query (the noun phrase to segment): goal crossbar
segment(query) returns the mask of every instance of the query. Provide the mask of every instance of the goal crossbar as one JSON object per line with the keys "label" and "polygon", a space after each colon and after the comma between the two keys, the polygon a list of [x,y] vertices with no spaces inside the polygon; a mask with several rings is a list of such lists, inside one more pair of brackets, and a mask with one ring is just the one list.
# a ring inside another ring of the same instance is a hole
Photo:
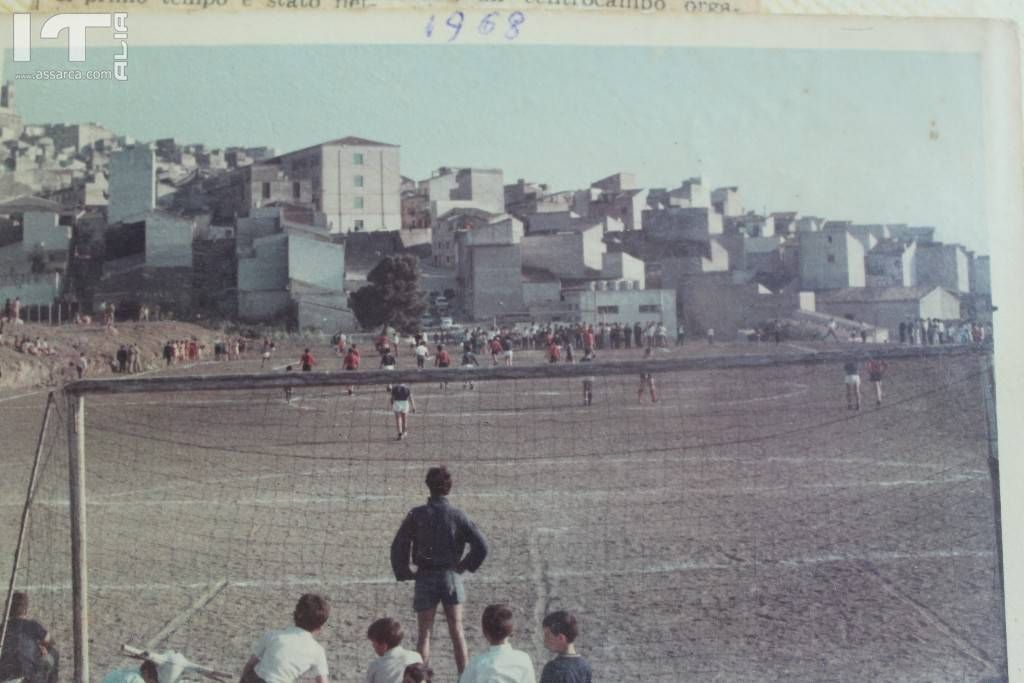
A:
{"label": "goal crossbar", "polygon": [[395,370],[334,371],[111,379],[85,379],[66,384],[63,391],[70,396],[153,392],[247,390],[342,386],[405,382],[409,383],[471,380],[475,381],[568,378],[596,375],[629,375],[645,372],[654,373],[836,364],[873,358],[887,360],[992,354],[990,345],[941,345],[856,348],[804,353],[730,355],[706,357],[662,359],[642,359],[626,361],[483,367],[461,367]]}

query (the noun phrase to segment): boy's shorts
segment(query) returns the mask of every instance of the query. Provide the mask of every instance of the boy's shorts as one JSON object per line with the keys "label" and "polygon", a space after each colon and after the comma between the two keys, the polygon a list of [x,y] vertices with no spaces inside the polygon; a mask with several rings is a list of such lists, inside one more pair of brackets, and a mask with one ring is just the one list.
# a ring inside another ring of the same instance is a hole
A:
{"label": "boy's shorts", "polygon": [[853,386],[859,386],[861,382],[860,375],[847,375],[845,379],[845,384]]}
{"label": "boy's shorts", "polygon": [[419,570],[416,575],[413,608],[416,612],[436,609],[439,602],[446,606],[460,604],[465,601],[465,592],[462,577],[453,570]]}
{"label": "boy's shorts", "polygon": [[396,414],[405,414],[409,413],[410,405],[408,400],[394,400],[393,403],[393,412]]}

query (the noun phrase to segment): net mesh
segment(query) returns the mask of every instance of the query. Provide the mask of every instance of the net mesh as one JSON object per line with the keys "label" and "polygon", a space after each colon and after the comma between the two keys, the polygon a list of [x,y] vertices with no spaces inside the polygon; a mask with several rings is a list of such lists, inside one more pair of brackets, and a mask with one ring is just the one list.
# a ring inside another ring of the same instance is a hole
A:
{"label": "net mesh", "polygon": [[[322,636],[335,680],[361,680],[373,655],[364,636],[370,621],[387,614],[403,621],[411,648],[416,631],[411,583],[396,583],[390,571],[389,545],[406,512],[426,499],[426,468],[444,462],[454,474],[451,502],[472,517],[489,541],[491,553],[481,570],[467,578],[466,629],[471,655],[485,648],[478,618],[488,603],[507,602],[518,616],[513,642],[540,665],[547,660],[539,620],[552,609],[570,609],[580,617],[579,647],[601,680],[820,680],[824,670],[863,679],[968,680],[1005,673],[1006,662],[983,391],[987,355],[891,360],[880,407],[866,381],[861,411],[846,409],[841,365],[800,365],[654,373],[655,401],[637,375],[608,374],[608,365],[592,366],[593,403],[585,406],[583,377],[507,380],[412,384],[416,406],[406,439],[399,440],[382,385],[297,387],[288,401],[281,389],[86,396],[89,610],[93,678],[121,664],[120,643],[174,649],[221,671],[239,672],[254,639],[268,629],[287,626],[297,596],[306,591],[325,593],[335,608]],[[31,592],[33,611],[65,646],[64,678],[70,679],[71,609],[66,435],[63,418],[49,430],[17,587]],[[432,663],[441,681],[456,679],[447,632],[442,625],[434,634]],[[18,495],[3,507],[13,520],[22,503]]]}

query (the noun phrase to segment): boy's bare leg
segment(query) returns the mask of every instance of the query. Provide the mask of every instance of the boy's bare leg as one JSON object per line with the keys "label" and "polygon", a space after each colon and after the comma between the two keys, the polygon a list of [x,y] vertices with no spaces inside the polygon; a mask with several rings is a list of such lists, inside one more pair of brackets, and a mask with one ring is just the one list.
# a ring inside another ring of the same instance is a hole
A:
{"label": "boy's bare leg", "polygon": [[457,668],[460,676],[465,669],[468,657],[467,647],[464,634],[463,625],[463,611],[461,603],[452,605],[445,605],[444,607],[449,633],[452,643],[454,656]]}
{"label": "boy's bare leg", "polygon": [[881,382],[875,382],[876,404],[880,405],[882,401],[882,393]]}
{"label": "boy's bare leg", "polygon": [[424,663],[429,664],[431,635],[436,613],[436,607],[430,609],[417,612],[418,631],[417,650],[420,654]]}

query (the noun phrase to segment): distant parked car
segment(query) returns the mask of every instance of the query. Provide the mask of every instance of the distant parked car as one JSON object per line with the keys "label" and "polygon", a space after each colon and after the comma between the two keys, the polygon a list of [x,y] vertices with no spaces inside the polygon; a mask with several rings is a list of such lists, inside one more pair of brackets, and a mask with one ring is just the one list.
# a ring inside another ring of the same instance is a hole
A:
{"label": "distant parked car", "polygon": [[440,320],[440,325],[441,329],[448,329],[453,327],[454,325],[453,319],[450,317],[442,317]]}

